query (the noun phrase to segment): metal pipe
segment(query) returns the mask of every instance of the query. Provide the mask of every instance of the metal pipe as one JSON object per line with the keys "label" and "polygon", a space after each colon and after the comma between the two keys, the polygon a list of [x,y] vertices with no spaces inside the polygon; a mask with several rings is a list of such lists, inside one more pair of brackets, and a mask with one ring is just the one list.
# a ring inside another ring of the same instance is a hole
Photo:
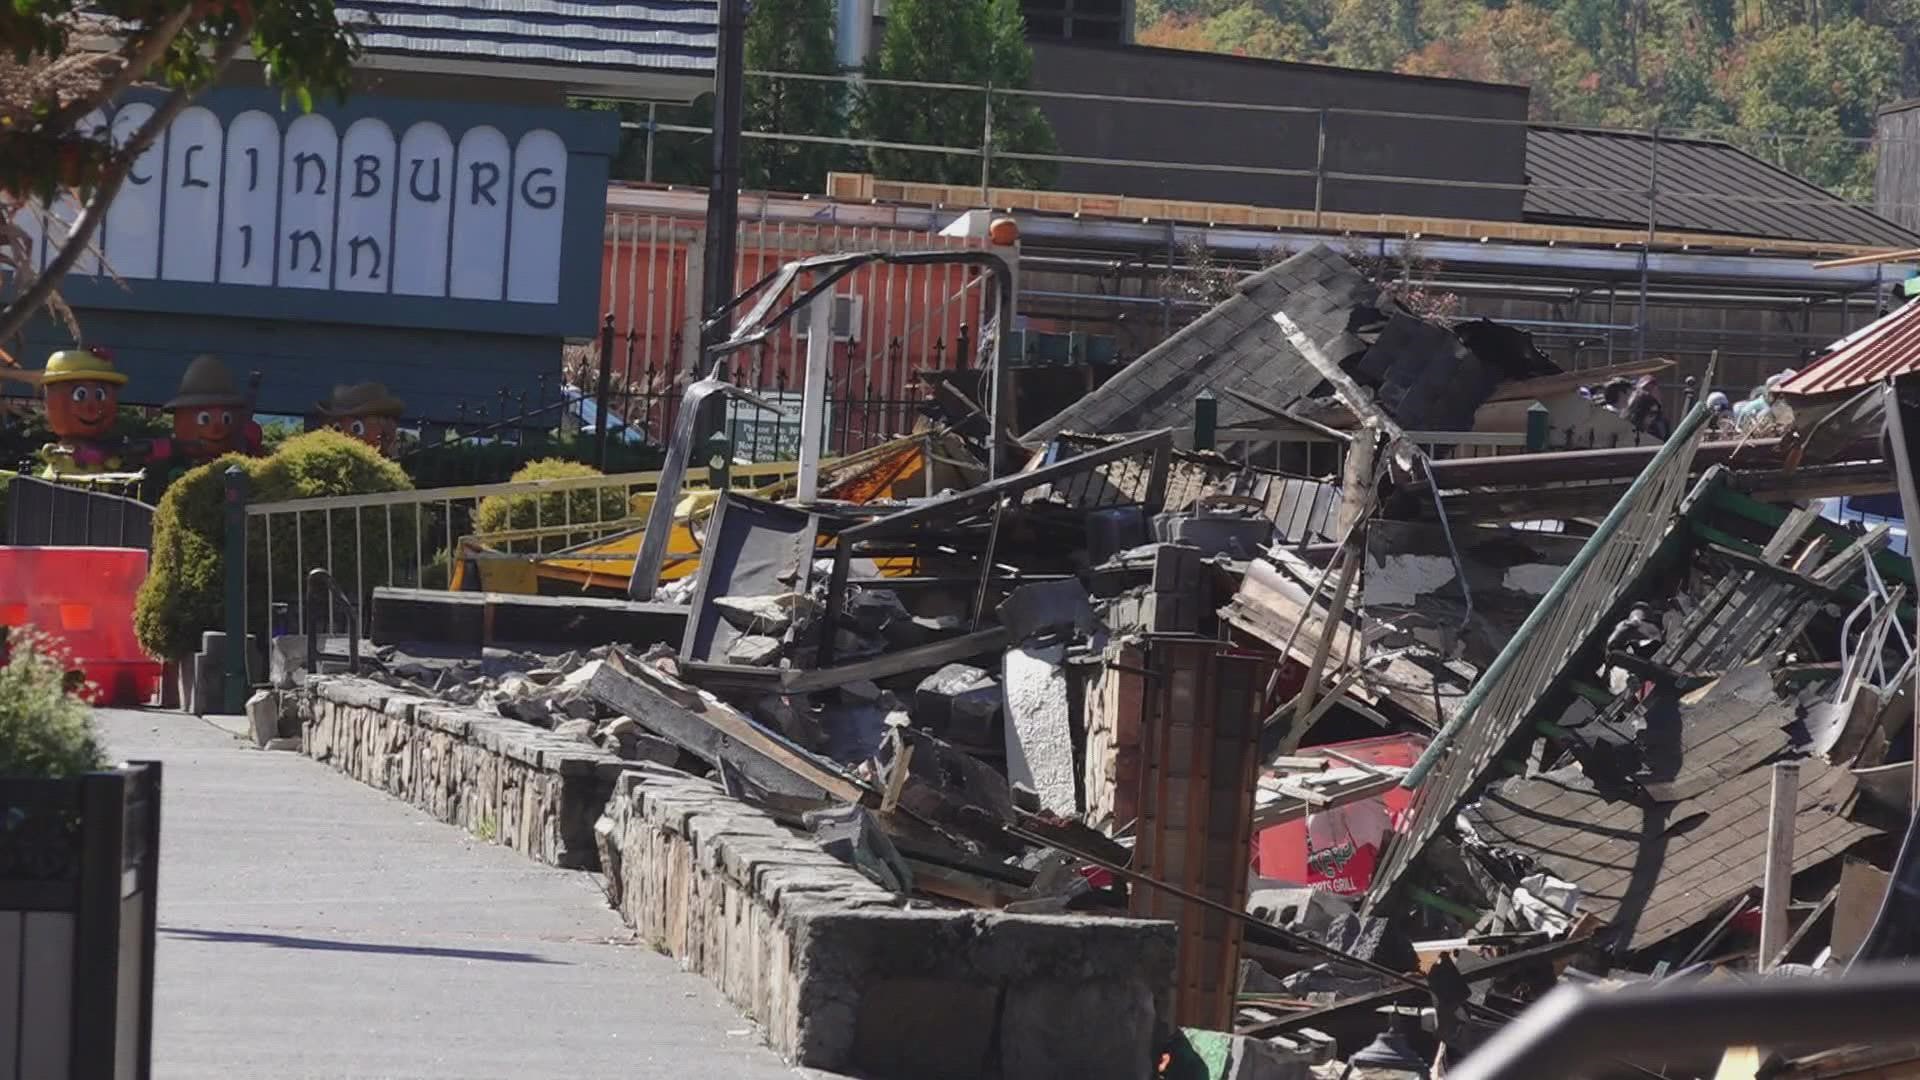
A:
{"label": "metal pipe", "polygon": [[836,57],[841,70],[856,77],[864,71],[870,50],[872,25],[874,20],[874,0],[837,0],[835,37]]}
{"label": "metal pipe", "polygon": [[1752,983],[1679,981],[1606,993],[1571,984],[1561,984],[1449,1072],[1450,1080],[1535,1080],[1542,1077],[1577,1078],[1628,1046],[1637,1055],[1660,1058],[1714,1051],[1731,1046],[1812,1044],[1827,1047],[1905,1036],[1920,1005],[1920,971],[1902,964],[1856,969],[1839,979],[1778,979]]}
{"label": "metal pipe", "polygon": [[731,315],[720,309],[734,295],[740,180],[740,143],[743,112],[744,40],[748,0],[719,0],[714,90],[714,139],[706,208],[705,244],[700,314],[706,322],[703,345],[725,340],[731,325]]}
{"label": "metal pipe", "polygon": [[1703,401],[1689,412],[1620,499],[1616,501],[1598,527],[1471,688],[1457,715],[1435,735],[1427,748],[1402,781],[1403,788],[1415,789],[1443,756],[1525,648],[1526,643],[1559,610],[1573,586],[1604,549],[1621,526],[1636,497],[1673,458],[1691,446],[1692,439],[1711,413]]}

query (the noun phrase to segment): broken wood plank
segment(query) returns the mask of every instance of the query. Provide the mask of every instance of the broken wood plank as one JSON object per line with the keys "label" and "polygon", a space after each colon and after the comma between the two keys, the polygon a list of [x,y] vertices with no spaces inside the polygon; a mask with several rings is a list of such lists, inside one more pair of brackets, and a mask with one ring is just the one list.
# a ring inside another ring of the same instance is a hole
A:
{"label": "broken wood plank", "polygon": [[1026,891],[994,880],[935,863],[927,862],[902,854],[913,874],[913,890],[981,908],[999,909],[1026,897]]}
{"label": "broken wood plank", "polygon": [[[1291,1016],[1236,1028],[1236,1034],[1264,1038],[1305,1027],[1318,1027],[1339,1018],[1361,1015],[1412,997],[1425,997],[1424,989],[1401,986],[1363,994]],[[1578,952],[1589,945],[1588,937],[1581,935],[1525,950],[1476,964],[1473,957],[1462,958],[1459,964],[1461,975],[1470,983],[1484,981],[1544,960],[1552,960]]]}
{"label": "broken wood plank", "polygon": [[1787,908],[1790,897],[1800,768],[1794,762],[1781,762],[1773,765],[1768,837],[1764,870],[1759,956],[1762,973],[1771,969],[1771,961],[1782,952],[1787,935]]}
{"label": "broken wood plank", "polygon": [[781,795],[863,803],[878,796],[861,783],[780,736],[773,734],[711,695],[699,691],[637,661],[628,660],[624,670],[603,661],[587,682],[587,693],[601,703],[632,719],[717,768],[723,761],[766,790]]}
{"label": "broken wood plank", "polygon": [[1377,797],[1396,787],[1399,782],[1399,776],[1383,775],[1370,777],[1353,785],[1315,794],[1313,799],[1300,798],[1307,793],[1283,792],[1281,800],[1261,806],[1256,804],[1253,813],[1253,825],[1256,830],[1302,819],[1310,813],[1320,812]]}
{"label": "broken wood plank", "polygon": [[1006,645],[1009,636],[1003,627],[991,627],[960,637],[897,651],[839,666],[808,671],[788,670],[780,673],[780,691],[787,694],[804,693],[835,688],[852,682],[876,680],[925,668],[930,669],[1001,649]]}

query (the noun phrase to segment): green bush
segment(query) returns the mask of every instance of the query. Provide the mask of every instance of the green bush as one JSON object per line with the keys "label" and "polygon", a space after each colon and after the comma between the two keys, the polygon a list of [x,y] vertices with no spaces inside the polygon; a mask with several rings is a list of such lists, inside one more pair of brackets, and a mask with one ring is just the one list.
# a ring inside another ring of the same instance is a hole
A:
{"label": "green bush", "polygon": [[69,691],[68,662],[55,641],[24,626],[9,632],[10,658],[0,669],[0,777],[59,778],[101,769],[107,765],[107,756],[93,728],[91,706]]}
{"label": "green bush", "polygon": [[[359,442],[335,431],[315,431],[288,439],[276,453],[261,459],[231,454],[187,472],[166,491],[154,514],[152,560],[136,604],[135,629],[143,649],[160,658],[179,659],[197,651],[201,633],[224,625],[224,473],[236,464],[250,477],[250,501],[259,503],[412,489],[401,467]],[[262,630],[269,600],[289,603],[297,612],[307,570],[330,565],[338,584],[363,605],[376,585],[411,584],[421,538],[412,509],[310,512],[250,519],[248,534],[248,617],[251,630]]]}
{"label": "green bush", "polygon": [[[536,494],[496,495],[480,500],[475,517],[475,532],[482,535],[506,531],[623,520],[631,514],[626,488],[617,486]],[[604,474],[591,466],[561,459],[544,459],[527,464],[512,474],[511,482],[597,477]],[[603,530],[586,529],[578,533],[550,535],[534,540],[509,541],[501,545],[515,551],[552,551],[598,536]]]}

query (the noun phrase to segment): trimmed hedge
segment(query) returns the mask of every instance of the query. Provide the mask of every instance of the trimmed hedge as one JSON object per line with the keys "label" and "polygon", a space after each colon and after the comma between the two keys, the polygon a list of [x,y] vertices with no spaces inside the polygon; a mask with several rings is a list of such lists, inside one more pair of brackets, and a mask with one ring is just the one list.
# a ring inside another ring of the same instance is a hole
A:
{"label": "trimmed hedge", "polygon": [[[154,656],[177,660],[197,652],[202,632],[222,627],[224,620],[224,473],[236,464],[250,477],[250,500],[256,503],[413,489],[405,471],[370,448],[336,431],[322,430],[291,437],[273,455],[260,459],[231,454],[186,472],[162,497],[154,515],[152,560],[136,604],[135,627],[141,646]],[[251,631],[263,630],[268,596],[298,608],[307,570],[330,565],[340,586],[363,603],[376,585],[408,583],[413,572],[420,538],[411,512],[341,511],[302,514],[297,524],[291,516],[271,517],[271,540],[260,518],[250,522],[248,533],[248,618]]]}
{"label": "trimmed hedge", "polygon": [[[585,525],[598,521],[618,521],[630,515],[628,496],[623,487],[591,488],[535,495],[490,496],[478,502],[474,530],[484,538],[485,534],[573,524]],[[589,465],[561,459],[544,459],[524,465],[510,476],[512,482],[598,477],[604,474]],[[602,534],[604,530],[585,529],[574,535],[557,534],[533,540],[507,541],[502,546],[515,551],[555,551]]]}

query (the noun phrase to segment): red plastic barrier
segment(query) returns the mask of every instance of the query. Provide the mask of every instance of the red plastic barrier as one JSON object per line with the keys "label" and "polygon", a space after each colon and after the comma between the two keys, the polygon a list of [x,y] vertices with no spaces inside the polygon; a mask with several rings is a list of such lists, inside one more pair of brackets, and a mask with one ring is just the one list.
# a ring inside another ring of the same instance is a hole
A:
{"label": "red plastic barrier", "polygon": [[0,546],[0,627],[28,626],[60,639],[93,685],[88,698],[103,705],[138,705],[152,698],[163,668],[144,654],[134,637],[133,614],[136,594],[148,570],[148,551],[136,548]]}

